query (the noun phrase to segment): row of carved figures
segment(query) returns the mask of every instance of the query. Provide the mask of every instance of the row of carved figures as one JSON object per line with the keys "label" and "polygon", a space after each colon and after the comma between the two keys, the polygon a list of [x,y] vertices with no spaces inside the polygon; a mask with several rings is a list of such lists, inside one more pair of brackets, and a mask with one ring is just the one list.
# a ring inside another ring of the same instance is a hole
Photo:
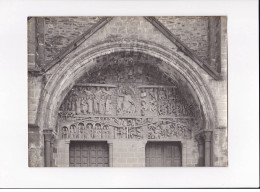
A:
{"label": "row of carved figures", "polygon": [[111,99],[111,95],[107,94],[101,95],[100,98],[96,97],[94,94],[90,94],[83,97],[70,97],[64,102],[62,108],[61,106],[61,110],[74,111],[77,113],[75,114],[110,114],[111,110],[111,104],[112,100]]}
{"label": "row of carved figures", "polygon": [[160,124],[156,123],[158,124],[152,124],[148,126],[148,139],[154,139],[173,138],[181,138],[190,139],[192,135],[192,133],[191,128],[185,125],[181,124],[171,124],[173,123],[165,124]]}
{"label": "row of carved figures", "polygon": [[104,139],[113,138],[118,139],[116,138],[123,139],[140,139],[144,137],[144,131],[143,127],[147,127],[147,134],[148,132],[147,138],[150,139],[178,138],[190,139],[192,134],[191,128],[188,126],[183,124],[169,123],[163,123],[159,122],[140,127],[115,127],[108,125],[104,125],[100,123],[88,123],[84,124],[84,123],[73,124],[69,126],[63,126],[61,130],[61,135],[62,139]]}
{"label": "row of carved figures", "polygon": [[82,123],[80,123],[76,126],[75,124],[68,126],[70,127],[64,126],[62,127],[61,134],[62,139],[106,139],[109,137],[109,133],[108,126],[102,126],[102,124],[98,123],[87,123],[86,126]]}
{"label": "row of carved figures", "polygon": [[78,115],[80,114],[93,115],[121,115],[134,114],[143,116],[164,115],[191,116],[199,115],[199,109],[197,105],[193,103],[188,104],[185,100],[176,95],[176,88],[168,87],[170,88],[140,88],[141,92],[140,99],[135,97],[135,90],[130,86],[128,87],[119,88],[118,93],[112,93],[112,91],[107,91],[103,88],[95,92],[87,90],[82,91],[77,89],[66,98],[61,106],[60,110],[64,112],[69,111],[73,112]]}

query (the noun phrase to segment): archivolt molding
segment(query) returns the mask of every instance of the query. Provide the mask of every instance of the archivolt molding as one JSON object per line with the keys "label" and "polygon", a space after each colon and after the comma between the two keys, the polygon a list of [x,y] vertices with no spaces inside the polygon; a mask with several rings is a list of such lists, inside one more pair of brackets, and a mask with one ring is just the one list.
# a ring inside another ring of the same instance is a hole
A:
{"label": "archivolt molding", "polygon": [[216,121],[217,117],[215,104],[210,92],[198,71],[193,65],[192,61],[185,58],[185,56],[175,50],[171,50],[154,43],[127,39],[119,41],[110,41],[102,42],[91,47],[80,48],[75,50],[65,57],[53,72],[53,73],[46,84],[41,96],[40,106],[38,111],[37,120],[39,126],[43,129],[55,129],[57,119],[58,111],[62,101],[78,79],[96,63],[95,59],[100,56],[115,52],[130,51],[138,52],[149,55],[156,58],[159,58],[179,73],[182,78],[186,80],[198,97],[202,108],[205,120],[205,124],[204,129],[209,130],[213,130],[216,126]]}

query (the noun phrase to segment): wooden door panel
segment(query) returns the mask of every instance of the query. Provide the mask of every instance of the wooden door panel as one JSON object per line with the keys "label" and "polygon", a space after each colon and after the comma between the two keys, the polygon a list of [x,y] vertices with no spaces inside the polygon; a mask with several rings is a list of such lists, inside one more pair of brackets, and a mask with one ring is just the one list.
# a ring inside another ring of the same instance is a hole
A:
{"label": "wooden door panel", "polygon": [[70,166],[77,167],[107,167],[109,162],[108,161],[109,157],[108,156],[109,152],[108,151],[108,145],[104,142],[71,142],[70,147],[69,158],[70,156]]}
{"label": "wooden door panel", "polygon": [[151,143],[147,143],[146,148],[146,154],[145,152],[146,158],[146,166],[149,167],[166,167],[181,166],[181,146],[179,142],[149,142]]}

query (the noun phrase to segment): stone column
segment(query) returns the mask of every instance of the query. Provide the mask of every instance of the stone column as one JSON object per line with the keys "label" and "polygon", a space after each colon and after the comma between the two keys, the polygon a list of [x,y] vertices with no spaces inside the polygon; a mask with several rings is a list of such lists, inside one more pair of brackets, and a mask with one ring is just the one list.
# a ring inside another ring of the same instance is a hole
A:
{"label": "stone column", "polygon": [[109,167],[113,167],[113,141],[112,140],[108,140],[107,142],[109,146]]}
{"label": "stone column", "polygon": [[182,141],[181,145],[182,143],[182,167],[186,167],[187,165],[187,145],[186,141]]}
{"label": "stone column", "polygon": [[212,131],[205,131],[204,134],[205,150],[205,165],[206,167],[210,167],[211,165],[211,143],[212,135]]}
{"label": "stone column", "polygon": [[69,167],[70,165],[69,152],[70,140],[65,140],[64,143],[65,145],[64,158],[62,161],[62,165],[65,167]]}
{"label": "stone column", "polygon": [[199,157],[198,167],[199,166],[205,166],[205,160],[204,153],[205,155],[204,150],[205,152],[204,147],[204,143],[203,139],[200,135],[196,137],[196,139],[198,143]]}
{"label": "stone column", "polygon": [[50,142],[50,155],[51,163],[50,164],[52,168],[54,166],[53,159],[53,152],[54,140],[54,136],[53,136]]}
{"label": "stone column", "polygon": [[44,149],[45,163],[45,167],[51,167],[51,141],[53,138],[53,130],[51,129],[45,129],[43,130],[44,138]]}

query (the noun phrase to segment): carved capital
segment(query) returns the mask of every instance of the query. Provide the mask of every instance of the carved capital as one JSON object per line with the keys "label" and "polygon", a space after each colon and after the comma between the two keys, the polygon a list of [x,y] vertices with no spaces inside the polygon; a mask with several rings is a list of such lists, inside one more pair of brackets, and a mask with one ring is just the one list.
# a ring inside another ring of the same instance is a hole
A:
{"label": "carved capital", "polygon": [[205,142],[210,142],[212,139],[212,131],[205,131],[203,134],[203,135]]}
{"label": "carved capital", "polygon": [[53,140],[55,134],[53,130],[51,129],[44,129],[43,132],[44,136],[44,140],[50,142]]}
{"label": "carved capital", "polygon": [[113,144],[113,140],[107,140],[107,142],[110,146],[111,145]]}
{"label": "carved capital", "polygon": [[202,135],[196,135],[195,138],[199,145],[202,145],[204,143],[204,139]]}

